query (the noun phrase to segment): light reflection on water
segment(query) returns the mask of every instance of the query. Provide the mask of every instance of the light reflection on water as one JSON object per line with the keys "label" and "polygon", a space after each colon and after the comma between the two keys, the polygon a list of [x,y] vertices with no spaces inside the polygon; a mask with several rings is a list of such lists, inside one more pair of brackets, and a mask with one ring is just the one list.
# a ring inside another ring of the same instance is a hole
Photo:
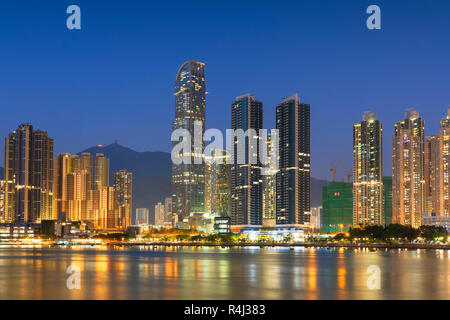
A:
{"label": "light reflection on water", "polygon": [[[448,251],[418,250],[381,250],[374,252],[364,249],[353,249],[279,248],[217,248],[143,247],[127,249],[87,248],[36,248],[0,247],[0,299],[300,299],[450,299],[450,255]],[[66,286],[67,275],[66,270],[70,264],[77,264],[81,270],[81,290],[69,290]],[[366,285],[368,276],[366,270],[372,264],[381,268],[381,290],[369,290]]]}

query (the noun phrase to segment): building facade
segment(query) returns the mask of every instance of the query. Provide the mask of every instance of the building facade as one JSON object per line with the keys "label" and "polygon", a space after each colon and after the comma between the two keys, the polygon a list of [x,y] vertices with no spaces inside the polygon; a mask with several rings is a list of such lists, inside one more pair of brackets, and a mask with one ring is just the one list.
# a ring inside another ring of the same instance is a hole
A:
{"label": "building facade", "polygon": [[309,222],[310,205],[310,105],[301,103],[296,93],[294,96],[284,99],[282,103],[277,106],[276,111],[276,127],[279,133],[279,170],[276,177],[276,225],[297,225],[304,224]]}

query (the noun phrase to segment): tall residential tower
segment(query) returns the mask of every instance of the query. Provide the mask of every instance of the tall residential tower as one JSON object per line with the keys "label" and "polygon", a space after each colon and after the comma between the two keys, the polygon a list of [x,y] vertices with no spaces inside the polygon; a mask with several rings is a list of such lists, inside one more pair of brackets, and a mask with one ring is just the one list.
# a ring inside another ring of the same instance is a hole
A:
{"label": "tall residential tower", "polygon": [[353,225],[384,225],[383,208],[382,157],[382,125],[380,121],[376,119],[376,115],[371,112],[366,112],[363,117],[363,121],[353,126]]}
{"label": "tall residential tower", "polygon": [[425,158],[424,141],[425,137],[424,132],[424,119],[419,117],[419,112],[414,110],[408,110],[405,115],[405,120],[398,122],[395,126],[395,135],[392,142],[392,165],[393,181],[392,185],[393,191],[393,222],[396,223],[410,225],[416,228],[421,225],[422,215],[425,211],[426,200],[425,195]]}
{"label": "tall residential tower", "polygon": [[49,138],[47,132],[36,130],[29,124],[21,124],[18,129],[9,134],[5,141],[5,178],[6,182],[5,199],[5,221],[18,223],[39,222],[42,220],[50,220],[54,218],[53,213],[53,149],[54,143],[53,139]]}

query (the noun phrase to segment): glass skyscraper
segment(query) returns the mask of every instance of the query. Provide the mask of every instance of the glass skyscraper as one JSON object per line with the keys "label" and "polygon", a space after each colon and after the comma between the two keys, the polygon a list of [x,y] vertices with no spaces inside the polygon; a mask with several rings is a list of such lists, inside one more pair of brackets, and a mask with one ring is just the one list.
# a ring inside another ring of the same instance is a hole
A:
{"label": "glass skyscraper", "polygon": [[[194,126],[196,123],[201,125],[201,129],[202,139],[205,128],[205,107],[206,99],[205,76],[204,63],[193,61],[186,61],[180,68],[177,73],[175,83],[175,119],[173,122],[173,130],[180,129],[185,129],[189,131],[191,138],[191,148],[189,156],[191,160],[190,164],[183,163],[178,165],[172,164],[172,186],[174,198],[173,210],[178,217],[178,222],[185,222],[191,213],[204,213],[205,173],[205,168],[203,162],[196,164],[199,160],[203,161],[204,142],[201,142],[199,146],[194,146]],[[174,146],[179,141],[174,141]]]}
{"label": "glass skyscraper", "polygon": [[297,93],[291,97],[283,99],[282,103],[277,106],[276,111],[276,127],[279,131],[279,170],[276,177],[276,225],[299,225],[309,222],[310,206],[310,105],[301,103]]}
{"label": "glass skyscraper", "polygon": [[[231,225],[242,227],[257,226],[262,225],[263,209],[263,182],[261,174],[261,165],[259,157],[260,146],[258,133],[263,124],[263,106],[262,102],[255,100],[254,95],[247,94],[242,96],[237,97],[235,102],[232,103],[232,129],[236,130],[240,129],[246,132],[250,129],[255,130],[255,136],[251,135],[240,136],[236,134],[234,137],[231,172]],[[250,138],[256,138],[256,144],[249,142]],[[242,157],[239,157],[239,150],[244,151]],[[251,160],[252,157],[256,158],[253,164]]]}

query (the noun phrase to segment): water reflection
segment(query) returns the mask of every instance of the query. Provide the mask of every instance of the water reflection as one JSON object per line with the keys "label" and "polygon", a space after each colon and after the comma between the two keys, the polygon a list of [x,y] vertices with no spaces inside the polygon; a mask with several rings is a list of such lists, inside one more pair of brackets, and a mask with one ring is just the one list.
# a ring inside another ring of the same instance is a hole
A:
{"label": "water reflection", "polygon": [[[293,250],[286,248],[215,248],[145,247],[111,250],[104,248],[30,248],[0,247],[0,299],[448,299],[450,295],[450,253],[446,251],[414,250],[381,250],[373,252],[363,249],[317,249],[297,248]],[[67,290],[66,282],[69,275],[65,272],[72,263],[81,268],[81,290]],[[372,265],[379,266],[381,271],[381,290],[370,290],[367,286],[367,268]]]}

